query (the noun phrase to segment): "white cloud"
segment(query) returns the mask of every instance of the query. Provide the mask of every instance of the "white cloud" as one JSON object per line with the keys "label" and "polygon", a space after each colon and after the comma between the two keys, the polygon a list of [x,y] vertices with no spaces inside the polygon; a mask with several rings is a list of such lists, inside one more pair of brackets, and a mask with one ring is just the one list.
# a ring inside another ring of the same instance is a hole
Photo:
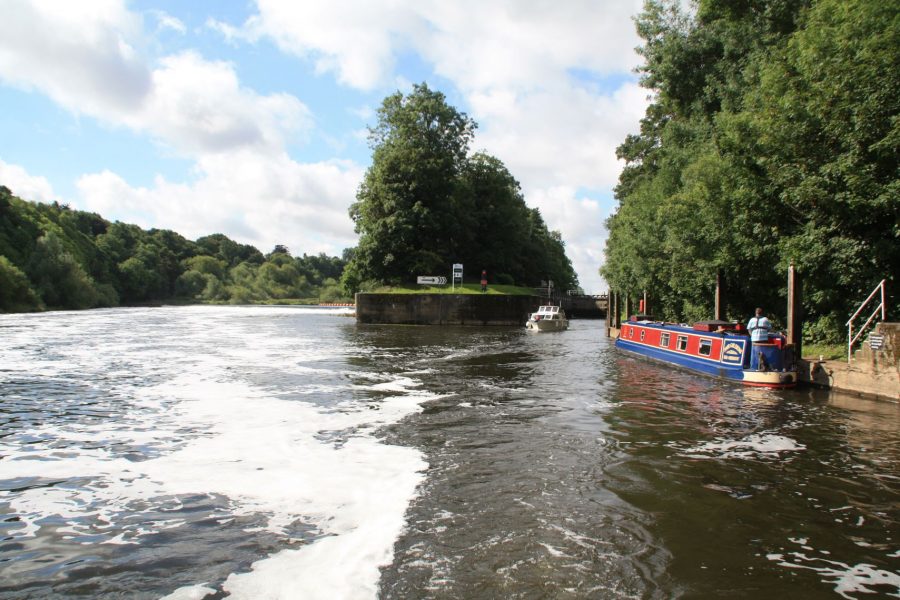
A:
{"label": "white cloud", "polygon": [[0,159],[0,185],[6,186],[15,195],[25,200],[43,202],[61,201],[60,197],[55,194],[49,181],[45,177],[31,175],[21,166],[7,163]]}
{"label": "white cloud", "polygon": [[269,156],[246,150],[207,156],[198,162],[196,180],[189,183],[175,183],[158,176],[152,188],[132,187],[118,175],[108,171],[82,176],[77,182],[80,198],[77,204],[80,208],[98,212],[106,218],[134,222],[142,226],[172,229],[191,239],[214,233],[224,233],[235,240],[255,245],[264,252],[279,244],[284,244],[298,252],[325,252],[338,255],[343,248],[355,245],[356,236],[347,209],[354,200],[357,185],[362,176],[362,168],[350,162],[340,160],[301,165],[285,155]]}
{"label": "white cloud", "polygon": [[205,27],[220,34],[230,45],[236,45],[242,41],[253,41],[251,36],[249,36],[244,28],[238,27],[212,18],[208,18],[205,23]]}
{"label": "white cloud", "polygon": [[397,51],[405,45],[401,38],[424,25],[414,12],[399,2],[378,3],[365,0],[345,0],[333,2],[286,2],[279,0],[257,0],[259,14],[248,20],[243,29],[245,38],[270,37],[283,51],[313,62],[317,73],[333,72],[340,83],[362,89],[372,89],[390,78]]}
{"label": "white cloud", "polygon": [[[115,0],[105,0],[83,6],[79,3],[40,2],[30,3],[15,1],[4,3],[4,34],[0,39],[0,79],[27,89],[36,88],[77,114],[89,115],[103,122],[147,133],[182,155],[193,156],[245,147],[268,153],[281,151],[286,135],[296,135],[312,127],[312,119],[307,108],[296,98],[287,94],[260,95],[241,85],[233,65],[222,61],[210,61],[191,51],[162,57],[157,65],[150,65],[138,55],[134,45],[142,40],[141,19]],[[167,19],[168,27],[178,25]]]}
{"label": "white cloud", "polygon": [[276,94],[261,96],[241,86],[232,64],[219,61],[207,61],[193,51],[166,57],[152,75],[153,86],[142,110],[123,119],[136,129],[145,129],[179,151],[192,155],[229,151],[239,147],[252,148],[260,152],[278,152],[284,145],[286,135],[296,134],[311,127],[312,119],[308,110],[299,100],[287,94]]}
{"label": "white cloud", "polygon": [[636,84],[627,83],[610,95],[597,95],[574,85],[561,85],[555,89],[524,94],[517,94],[507,91],[474,94],[471,98],[474,118],[482,124],[477,135],[476,143],[501,159],[521,180],[526,188],[565,185],[594,189],[609,189],[615,184],[621,167],[615,156],[615,150],[629,132],[634,130],[646,107],[645,94]]}
{"label": "white cloud", "polygon": [[[524,89],[565,81],[568,70],[576,68],[603,73],[629,71],[639,63],[633,49],[638,43],[630,17],[641,9],[641,0],[622,2],[598,2],[594,0],[568,0],[562,3],[539,0],[458,0],[450,3],[439,0],[399,0],[377,3],[366,0],[339,0],[327,3],[257,0],[258,12],[243,25],[243,39],[271,38],[286,52],[313,62],[319,72],[333,72],[340,83],[367,90],[393,81],[393,64],[403,52],[413,50],[433,64],[436,73],[453,81],[462,90],[469,91],[512,86]],[[237,34],[228,26],[220,29],[232,38]]]}
{"label": "white cloud", "polygon": [[582,288],[589,293],[600,293],[606,290],[606,282],[598,275],[598,270],[603,261],[603,255],[606,237],[604,222],[609,215],[609,208],[602,205],[599,201],[578,195],[577,190],[567,186],[537,189],[528,194],[528,203],[540,209],[541,213],[550,229],[560,231],[566,244],[567,254],[571,260],[576,271]]}
{"label": "white cloud", "polygon": [[564,2],[549,2],[541,0],[507,0],[492,2],[474,0],[435,2],[411,3],[430,27],[414,31],[416,48],[434,63],[437,73],[453,81],[464,91],[514,88],[520,90],[551,88],[566,81],[570,69],[580,69],[597,73],[628,72],[638,64],[637,56],[631,49],[638,44],[630,19],[641,7],[641,0],[622,2],[598,2],[594,0],[568,0]]}
{"label": "white cloud", "polygon": [[[142,36],[140,17],[127,11],[120,2],[111,0],[87,5],[11,2],[4,6],[6,35],[0,38],[0,78],[21,87],[38,89],[75,113],[148,134],[174,151],[195,160],[194,181],[177,183],[158,176],[151,187],[135,187],[108,169],[78,178],[78,207],[100,213],[104,218],[175,230],[190,238],[220,232],[265,250],[280,242],[301,251],[339,252],[356,241],[347,211],[363,171],[353,163],[336,160],[303,165],[290,159],[284,151],[287,135],[295,139],[313,126],[307,106],[288,94],[261,95],[242,85],[232,63],[208,60],[191,51],[162,57],[154,66],[142,61],[133,49]],[[27,199],[55,200],[50,184],[43,178],[30,176],[20,167],[0,163],[0,175],[10,188]],[[162,26],[180,31],[183,24],[163,13],[150,12]]]}
{"label": "white cloud", "polygon": [[0,38],[0,80],[28,89],[37,88],[70,110],[93,115],[118,115],[131,113],[139,109],[151,86],[151,71],[138,59],[133,43],[140,40],[141,19],[129,12],[116,0],[100,0],[90,3],[40,1],[30,2],[11,0],[3,3],[3,34]]}
{"label": "white cloud", "polygon": [[152,16],[156,18],[158,24],[156,29],[161,30],[169,29],[183,35],[186,33],[187,29],[183,22],[179,19],[161,10],[152,10],[149,11]]}

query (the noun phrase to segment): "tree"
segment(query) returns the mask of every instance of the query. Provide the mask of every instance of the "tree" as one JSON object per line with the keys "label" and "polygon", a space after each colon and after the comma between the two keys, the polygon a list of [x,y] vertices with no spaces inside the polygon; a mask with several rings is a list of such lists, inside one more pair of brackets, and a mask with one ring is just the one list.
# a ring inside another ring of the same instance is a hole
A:
{"label": "tree", "polygon": [[218,279],[224,279],[226,271],[227,264],[223,261],[207,255],[200,255],[189,258],[185,262],[186,269],[194,270],[203,274],[209,274],[214,276]]}
{"label": "tree", "polygon": [[187,298],[198,299],[206,286],[207,281],[203,273],[193,270],[188,270],[181,274],[176,281],[175,292],[177,296]]}
{"label": "tree", "polygon": [[843,334],[840,324],[882,277],[892,282],[900,270],[900,229],[897,206],[900,195],[900,75],[894,66],[900,59],[900,8],[894,3],[875,3],[862,0],[762,0],[740,4],[726,0],[701,0],[694,15],[684,15],[675,0],[649,0],[638,20],[638,31],[645,40],[642,84],[656,92],[637,135],[628,136],[617,152],[626,163],[615,192],[620,205],[607,224],[609,230],[603,274],[613,287],[633,295],[648,290],[660,315],[675,320],[709,315],[712,308],[712,285],[716,272],[726,275],[726,313],[733,317],[746,316],[755,304],[777,311],[784,306],[784,272],[792,260],[803,275],[807,333],[824,340],[836,340]]}
{"label": "tree", "polygon": [[57,233],[52,231],[39,238],[35,250],[30,259],[28,272],[44,304],[50,307],[78,309],[89,308],[96,305],[98,297],[94,282],[65,247],[61,238]]}
{"label": "tree", "polygon": [[533,264],[528,263],[531,258],[523,255],[522,248],[531,233],[529,210],[526,206],[519,182],[512,176],[500,160],[483,152],[475,153],[463,166],[456,196],[456,213],[452,234],[455,240],[455,256],[461,263],[475,266],[477,270],[485,269],[494,277],[499,274],[505,274],[524,284],[546,279],[546,274],[536,272]]}
{"label": "tree", "polygon": [[240,244],[232,240],[223,234],[219,233],[199,238],[196,243],[202,251],[194,254],[207,254],[225,262],[228,266],[232,267],[242,262],[250,262],[258,265],[262,263],[264,258],[261,252],[251,245]]}
{"label": "tree", "polygon": [[457,176],[465,159],[476,125],[472,119],[447,104],[444,95],[420,83],[407,97],[398,92],[386,98],[379,109],[377,126],[370,129],[369,141],[373,151],[373,164],[367,171],[349,213],[361,238],[353,261],[357,278],[385,281],[406,281],[421,273],[429,273],[443,268],[454,244],[444,225],[454,221],[453,198]]}
{"label": "tree", "polygon": [[804,25],[761,71],[760,85],[749,96],[748,114],[756,140],[753,146],[771,188],[778,194],[772,199],[775,209],[783,216],[778,247],[783,263],[792,258],[804,275],[804,309],[824,321],[818,335],[836,341],[845,330],[840,326],[858,304],[880,280],[886,277],[895,289],[900,268],[900,74],[895,66],[900,60],[900,8],[896,3],[820,0],[810,9]]}
{"label": "tree", "polygon": [[12,196],[11,190],[5,186],[0,185],[0,215],[1,215],[8,211],[12,204],[11,200]]}
{"label": "tree", "polygon": [[329,278],[324,281],[319,293],[319,301],[323,303],[333,303],[342,300],[344,297],[340,286],[336,280],[331,278]]}
{"label": "tree", "polygon": [[4,256],[0,255],[0,311],[9,312],[21,312],[41,309],[41,301],[32,288],[26,275]]}
{"label": "tree", "polygon": [[345,256],[347,262],[342,280],[346,295],[379,283],[413,281],[416,275],[447,272],[451,263],[465,263],[477,272],[486,269],[493,275],[533,286],[547,277],[566,287],[578,284],[560,235],[549,231],[538,210],[527,207],[518,182],[498,159],[482,152],[467,156],[476,125],[474,121],[447,104],[444,96],[421,83],[406,97],[399,92],[386,98],[380,107],[378,125],[370,130],[373,160],[350,211],[360,237],[359,246]]}

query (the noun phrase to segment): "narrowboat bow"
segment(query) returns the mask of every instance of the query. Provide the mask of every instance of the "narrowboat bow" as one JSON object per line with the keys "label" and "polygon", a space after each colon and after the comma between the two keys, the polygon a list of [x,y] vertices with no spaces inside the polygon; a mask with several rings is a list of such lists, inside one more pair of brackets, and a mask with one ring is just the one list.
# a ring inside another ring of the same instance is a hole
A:
{"label": "narrowboat bow", "polygon": [[709,376],[736,381],[746,385],[771,388],[788,388],[797,385],[797,372],[792,345],[787,345],[785,336],[781,334],[770,334],[766,343],[752,343],[743,324],[721,321],[708,321],[696,323],[692,326],[660,322],[645,316],[637,316],[622,324],[614,346],[627,352],[692,370]]}

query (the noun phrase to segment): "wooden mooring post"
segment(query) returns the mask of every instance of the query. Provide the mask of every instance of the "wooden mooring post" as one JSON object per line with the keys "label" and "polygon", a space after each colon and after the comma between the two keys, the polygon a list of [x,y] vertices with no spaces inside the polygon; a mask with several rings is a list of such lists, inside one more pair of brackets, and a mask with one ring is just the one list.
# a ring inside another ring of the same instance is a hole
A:
{"label": "wooden mooring post", "polygon": [[801,300],[800,283],[792,260],[788,269],[787,294],[787,344],[794,344],[794,351],[796,359],[802,358],[802,337]]}
{"label": "wooden mooring post", "polygon": [[606,337],[610,337],[611,324],[612,316],[613,294],[612,290],[608,289],[607,294],[607,312],[605,321],[606,325],[605,329],[606,331]]}
{"label": "wooden mooring post", "polygon": [[721,305],[721,272],[717,270],[716,275],[715,300],[714,298],[714,318],[717,322],[722,320]]}
{"label": "wooden mooring post", "polygon": [[621,326],[621,308],[620,304],[621,300],[621,296],[620,292],[616,292],[615,311],[615,315],[614,320],[615,326],[618,330]]}

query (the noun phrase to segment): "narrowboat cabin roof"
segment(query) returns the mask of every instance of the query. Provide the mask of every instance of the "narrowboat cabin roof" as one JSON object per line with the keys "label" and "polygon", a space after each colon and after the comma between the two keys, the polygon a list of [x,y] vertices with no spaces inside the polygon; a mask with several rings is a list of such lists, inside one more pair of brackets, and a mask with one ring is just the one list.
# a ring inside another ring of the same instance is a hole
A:
{"label": "narrowboat cabin roof", "polygon": [[658,320],[651,316],[643,315],[633,315],[626,324],[639,324],[645,326],[672,329],[679,329],[695,333],[700,332],[739,335],[747,335],[746,327],[742,323],[738,322],[716,320],[700,321],[693,324],[681,323],[665,322]]}

